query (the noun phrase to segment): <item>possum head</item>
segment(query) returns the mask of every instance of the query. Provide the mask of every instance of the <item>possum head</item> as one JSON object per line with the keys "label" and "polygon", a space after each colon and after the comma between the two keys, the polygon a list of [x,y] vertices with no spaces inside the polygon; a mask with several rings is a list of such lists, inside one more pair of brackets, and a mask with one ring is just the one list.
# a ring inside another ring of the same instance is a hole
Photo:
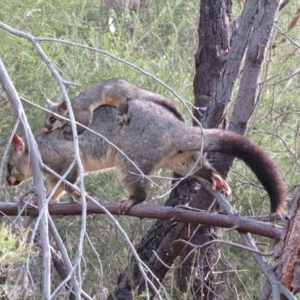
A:
{"label": "possum head", "polygon": [[59,115],[63,117],[66,117],[68,110],[67,105],[65,101],[61,103],[54,103],[47,99],[47,103],[48,109],[53,113],[46,112],[46,116],[44,125],[43,130],[43,132],[47,133],[53,131],[62,127],[68,122],[64,120],[53,114],[54,113]]}
{"label": "possum head", "polygon": [[11,145],[12,144],[13,148],[8,159],[7,168],[6,185],[12,186],[13,185],[18,185],[24,181],[32,176],[32,168],[29,162],[29,157],[27,149],[24,143],[19,136],[16,134],[14,134]]}

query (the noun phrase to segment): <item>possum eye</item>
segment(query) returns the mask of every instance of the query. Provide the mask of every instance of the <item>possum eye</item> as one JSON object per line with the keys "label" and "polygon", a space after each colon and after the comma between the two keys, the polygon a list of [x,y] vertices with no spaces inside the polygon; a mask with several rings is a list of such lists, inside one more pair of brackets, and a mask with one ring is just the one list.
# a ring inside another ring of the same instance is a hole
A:
{"label": "possum eye", "polygon": [[7,168],[9,172],[12,171],[13,167],[10,163],[9,165],[8,163]]}
{"label": "possum eye", "polygon": [[51,124],[55,123],[56,122],[56,118],[52,117],[49,118],[51,119],[49,119]]}

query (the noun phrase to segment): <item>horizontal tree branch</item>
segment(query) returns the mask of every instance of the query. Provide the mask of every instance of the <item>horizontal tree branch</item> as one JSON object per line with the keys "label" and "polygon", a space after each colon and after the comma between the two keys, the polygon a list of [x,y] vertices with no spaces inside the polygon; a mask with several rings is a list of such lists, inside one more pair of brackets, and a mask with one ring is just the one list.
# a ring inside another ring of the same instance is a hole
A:
{"label": "horizontal tree branch", "polygon": [[[188,209],[190,208],[174,207],[170,207],[154,205],[141,204],[131,208],[129,212],[125,215],[143,218],[149,218],[169,220],[173,222],[190,223],[197,223],[205,225],[236,229],[267,237],[277,241],[280,239],[282,229],[271,224],[236,215],[228,215],[221,213],[203,211],[197,210],[197,211]],[[48,210],[51,215],[81,215],[82,211],[82,202],[73,202],[71,203],[56,203],[49,206]],[[14,203],[0,203],[0,215],[10,215],[8,216],[18,215],[20,208],[18,204]],[[101,202],[101,205],[107,209],[111,214],[120,215],[120,209],[117,202]],[[99,206],[94,203],[87,203],[87,214],[101,214],[105,212]],[[33,216],[37,216],[38,212],[37,208],[28,206],[27,208],[23,210],[22,215]]]}

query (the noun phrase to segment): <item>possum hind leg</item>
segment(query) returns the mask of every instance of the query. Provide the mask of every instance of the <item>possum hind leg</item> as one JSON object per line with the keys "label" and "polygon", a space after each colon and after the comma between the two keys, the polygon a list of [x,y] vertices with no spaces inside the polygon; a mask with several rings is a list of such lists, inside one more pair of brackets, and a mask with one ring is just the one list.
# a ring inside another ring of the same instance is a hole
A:
{"label": "possum hind leg", "polygon": [[114,90],[109,88],[110,89],[105,89],[102,93],[103,102],[108,105],[115,107],[116,107],[118,113],[117,120],[120,125],[123,125],[124,122],[127,126],[129,123],[129,119],[127,114],[128,108],[128,104],[126,95],[123,94],[122,91],[118,90],[119,89]]}
{"label": "possum hind leg", "polygon": [[[49,203],[47,204],[51,205],[58,201],[59,198],[64,192],[65,191],[63,183],[62,183],[58,185],[58,186],[55,190],[53,195],[49,201]],[[53,175],[50,175],[48,179],[49,179],[47,195],[46,194],[47,199],[55,187],[59,180],[58,178]]]}
{"label": "possum hind leg", "polygon": [[211,183],[212,190],[218,189],[223,193],[227,195],[231,194],[231,190],[226,182],[221,176],[210,164],[204,156],[198,162],[198,158],[200,154],[198,151],[193,153],[189,152],[182,152],[184,153],[179,153],[175,155],[170,159],[168,163],[169,163],[168,168],[169,168],[178,173],[185,175],[191,172],[191,176],[198,178],[203,178]]}
{"label": "possum hind leg", "polygon": [[143,202],[146,199],[147,195],[145,187],[142,183],[142,185],[138,185],[135,183],[134,183],[130,186],[126,186],[126,188],[129,193],[130,197],[128,198],[126,198],[120,201],[119,204],[120,213],[124,214],[128,212],[131,208],[133,206]]}
{"label": "possum hind leg", "polygon": [[[196,168],[196,170],[193,174],[194,177],[203,178],[207,180],[211,183],[211,187],[213,191],[214,190],[218,189],[223,193],[226,195],[230,195],[231,194],[231,190],[227,183],[226,182],[217,171],[213,168],[205,157],[203,157],[198,164]],[[195,153],[192,158],[195,162],[195,164],[197,160],[197,156]]]}
{"label": "possum hind leg", "polygon": [[120,155],[116,160],[116,168],[119,180],[127,191],[129,195],[129,198],[124,199],[119,202],[120,213],[124,214],[129,211],[131,207],[138,204],[143,202],[147,197],[147,186],[148,180],[142,175],[148,176],[150,172],[140,167],[143,172],[143,175],[125,158]]}
{"label": "possum hind leg", "polygon": [[[68,193],[77,197],[81,197],[81,194],[70,186],[69,184],[65,183],[61,183],[56,189],[53,196],[51,198],[49,202],[50,205],[58,201],[59,197],[66,191]],[[49,186],[47,194],[47,198],[49,196],[52,191],[55,187],[59,180],[57,177],[51,174],[50,176],[49,174]],[[70,182],[71,184],[75,184],[76,182],[78,177],[78,173],[77,168],[73,168],[70,172],[66,178],[66,180]]]}

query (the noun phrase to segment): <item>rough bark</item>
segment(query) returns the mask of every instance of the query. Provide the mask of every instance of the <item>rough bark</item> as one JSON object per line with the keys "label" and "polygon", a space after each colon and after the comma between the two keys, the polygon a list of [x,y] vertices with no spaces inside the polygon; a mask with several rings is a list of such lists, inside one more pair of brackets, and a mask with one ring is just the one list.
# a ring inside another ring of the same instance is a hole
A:
{"label": "rough bark", "polygon": [[[215,92],[217,83],[223,71],[224,65],[226,62],[226,56],[229,51],[233,28],[231,17],[231,1],[222,0],[216,1],[203,0],[200,5],[200,18],[198,30],[199,43],[197,52],[195,56],[195,61],[196,73],[194,81],[195,106],[201,109],[202,117],[205,112],[208,104]],[[195,109],[195,116],[202,121],[202,118]]]}
{"label": "rough bark", "polygon": [[[196,109],[193,114],[201,121],[203,127],[209,127],[207,122],[203,122],[206,116],[214,113],[214,119],[216,124],[220,123],[225,111],[225,104],[221,100],[211,112],[207,110],[210,101],[216,91],[217,84],[222,76],[228,53],[234,29],[231,14],[231,1],[206,1],[201,1],[200,8],[200,17],[198,33],[199,39],[199,44],[195,59],[196,74],[194,80],[195,106],[200,108],[200,115]],[[211,271],[218,258],[218,245],[214,245],[205,251],[199,251],[196,261],[193,256],[189,258],[178,272],[178,285],[181,292],[187,292],[188,285],[190,285],[190,293],[194,299],[212,299],[214,294],[214,288],[212,275]],[[198,228],[192,224],[190,230],[196,232],[190,241],[194,244],[204,244],[219,235],[219,229],[211,227],[203,226]],[[213,209],[214,202],[213,197],[201,189],[194,198],[191,206],[206,210]],[[192,248],[186,247],[181,255],[181,259],[184,259],[186,255]],[[193,263],[196,263],[197,274],[191,277]],[[192,284],[188,283],[193,278]]]}
{"label": "rough bark", "polygon": [[[298,190],[293,199],[291,209],[285,221],[284,227],[282,232],[281,239],[279,246],[277,250],[277,258],[275,263],[273,267],[277,276],[285,287],[294,294],[299,293],[300,289],[300,246],[299,241],[300,235],[299,231],[300,223],[300,187],[298,187]],[[272,299],[272,294],[271,296],[272,288],[270,284],[267,280],[263,287],[259,296],[260,300]]]}
{"label": "rough bark", "polygon": [[[256,103],[259,90],[259,83],[263,62],[275,23],[279,6],[279,2],[259,1],[252,2],[247,1],[242,15],[239,24],[231,49],[227,56],[227,61],[225,65],[224,72],[220,69],[219,81],[217,82],[216,93],[211,92],[206,94],[206,100],[212,99],[211,103],[203,102],[198,106],[204,107],[203,112],[206,112],[202,120],[203,127],[212,127],[219,126],[226,114],[227,110],[227,106],[232,96],[235,82],[240,71],[243,56],[248,42],[248,50],[238,95],[229,127],[230,130],[243,134],[246,132],[247,125]],[[213,278],[208,276],[211,274],[205,272],[203,278],[209,278],[208,282],[205,282],[198,277],[193,283],[192,293],[197,293],[195,298],[210,299],[213,295],[213,291],[209,284]],[[232,166],[234,159],[225,155],[215,154],[209,157],[213,160],[213,165],[224,178],[226,178]],[[194,84],[195,88],[196,101],[204,99],[202,90],[207,88],[206,82],[201,82],[201,75],[206,75],[209,79],[209,75],[200,70],[196,75]],[[205,253],[208,258],[205,264],[197,268],[210,272],[210,267],[215,265],[214,258],[218,258],[216,248],[209,253]],[[209,57],[203,55],[203,46],[201,46],[201,35],[199,35],[199,50],[196,56],[196,67],[201,65],[201,59]],[[209,229],[206,233],[202,230],[194,236],[195,242],[201,243],[201,236],[209,238]],[[192,261],[191,258],[184,267],[185,269],[186,279],[189,279]],[[201,195],[200,202],[211,203],[212,198],[209,194],[208,197]],[[201,252],[198,260],[204,262],[206,258],[201,258]],[[186,291],[186,285],[181,285],[182,290]],[[224,56],[225,48],[219,53]],[[224,61],[221,56],[217,61]],[[216,234],[216,229],[210,229]],[[203,62],[203,69],[207,63]],[[216,82],[218,73],[216,71]],[[202,285],[205,288],[198,288]],[[201,19],[200,21],[199,32],[201,24]],[[181,254],[184,258],[185,253]],[[260,9],[257,8],[260,3]],[[215,55],[219,54],[215,51]]]}
{"label": "rough bark", "polygon": [[[154,244],[157,244],[156,240],[161,240],[170,229],[179,222],[184,223],[212,225],[227,228],[238,228],[243,231],[246,231],[273,239],[278,241],[281,234],[281,229],[273,225],[249,218],[236,215],[230,215],[206,212],[207,211],[194,211],[179,207],[173,207],[177,204],[167,202],[166,206],[151,205],[143,204],[134,207],[125,215],[141,218],[151,218],[160,220],[153,225],[149,230],[148,235],[142,239],[141,244],[137,247],[142,250],[149,249],[151,253]],[[20,215],[37,217],[39,214],[38,208],[30,207],[21,210],[18,204],[14,203],[0,203],[0,213],[6,216],[15,216]],[[57,203],[49,206],[49,215],[82,215],[82,203]],[[111,214],[118,215],[122,215],[119,209],[118,202],[102,202],[101,205],[107,209]],[[87,203],[87,214],[105,214],[104,210],[99,206],[93,203]]]}
{"label": "rough bark", "polygon": [[[266,53],[278,13],[279,5],[278,1],[261,1],[256,14],[252,16],[254,20],[253,30],[251,32],[248,42],[248,47],[240,83],[238,94],[234,104],[234,108],[228,130],[236,132],[242,135],[245,134],[249,120],[252,114],[258,99],[260,77]],[[222,176],[226,178],[234,162],[234,158],[216,153],[213,156],[215,168],[219,171]]]}
{"label": "rough bark", "polygon": [[[7,278],[7,271],[2,273],[2,272],[1,270],[0,277],[0,284],[3,288],[5,286]],[[9,298],[7,297],[5,289],[2,289],[0,293],[0,300],[9,300]],[[7,267],[6,265],[5,268]]]}
{"label": "rough bark", "polygon": [[[52,248],[51,246],[51,257],[53,265],[56,270],[60,276],[63,281],[68,275],[69,274],[66,269],[64,265],[64,263],[60,253]],[[69,295],[69,299],[71,300],[75,300],[76,298],[75,294],[72,292],[70,292]],[[70,281],[66,287],[67,292],[70,288]]]}

